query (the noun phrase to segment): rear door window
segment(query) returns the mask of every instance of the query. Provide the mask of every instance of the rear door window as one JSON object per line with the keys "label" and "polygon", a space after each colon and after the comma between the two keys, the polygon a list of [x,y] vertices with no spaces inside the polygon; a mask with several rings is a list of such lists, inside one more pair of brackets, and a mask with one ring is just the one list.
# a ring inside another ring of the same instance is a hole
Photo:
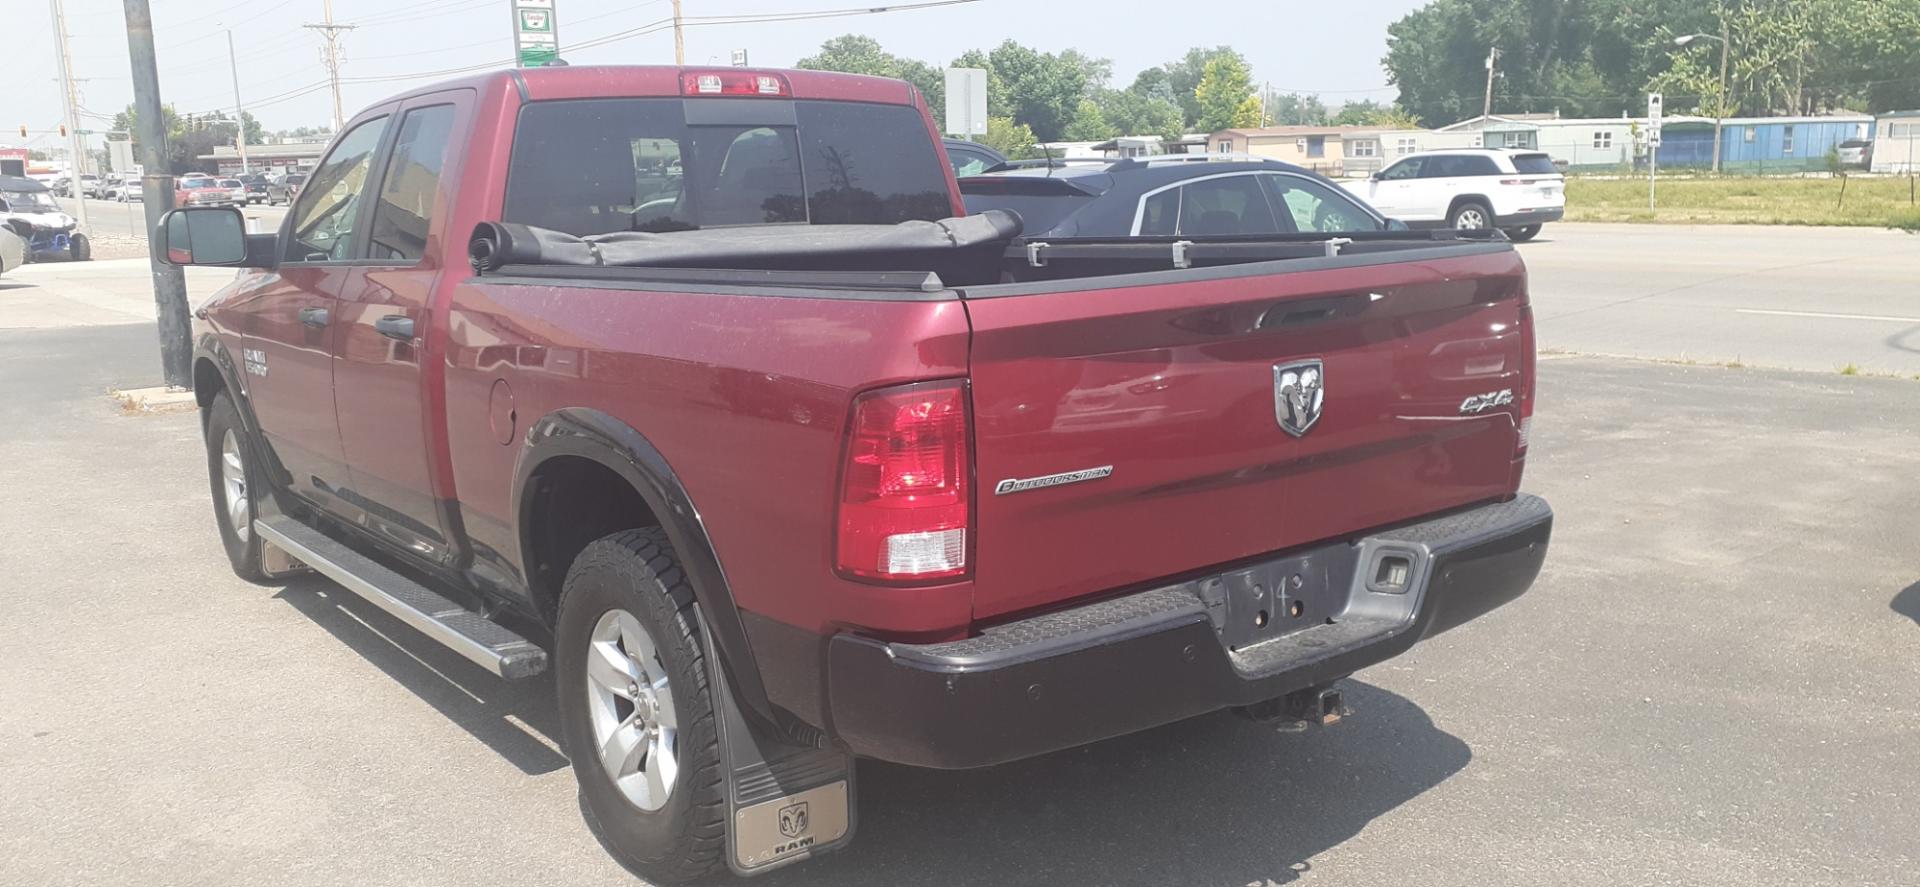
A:
{"label": "rear door window", "polygon": [[454,105],[437,105],[409,110],[402,119],[400,131],[383,176],[371,228],[371,258],[407,262],[417,261],[423,256],[454,116]]}
{"label": "rear door window", "polygon": [[1178,233],[1180,194],[1181,188],[1172,188],[1143,199],[1138,233],[1142,235],[1172,236]]}
{"label": "rear door window", "polygon": [[1262,190],[1257,177],[1252,175],[1236,175],[1190,182],[1181,187],[1179,233],[1183,235],[1233,235],[1278,233],[1281,228]]}
{"label": "rear door window", "polygon": [[509,173],[504,219],[582,236],[623,231],[664,232],[718,226],[779,224],[889,224],[911,220],[936,220],[953,215],[946,174],[919,111],[911,107],[847,102],[740,100],[738,118],[772,121],[719,124],[689,123],[681,99],[595,99],[533,103],[521,111]]}

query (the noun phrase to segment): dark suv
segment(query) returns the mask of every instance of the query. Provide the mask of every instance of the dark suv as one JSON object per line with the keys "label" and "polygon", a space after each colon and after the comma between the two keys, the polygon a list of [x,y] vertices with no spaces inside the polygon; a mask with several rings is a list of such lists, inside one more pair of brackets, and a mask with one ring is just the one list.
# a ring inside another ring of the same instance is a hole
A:
{"label": "dark suv", "polygon": [[284,173],[273,177],[268,180],[266,188],[266,202],[270,205],[281,203],[291,204],[298,194],[301,186],[306,177],[304,173]]}

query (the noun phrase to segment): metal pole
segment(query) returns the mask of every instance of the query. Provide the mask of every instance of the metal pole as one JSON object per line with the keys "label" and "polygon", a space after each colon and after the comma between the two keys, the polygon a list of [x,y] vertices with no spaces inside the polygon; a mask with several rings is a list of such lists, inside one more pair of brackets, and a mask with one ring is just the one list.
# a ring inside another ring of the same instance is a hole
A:
{"label": "metal pole", "polygon": [[250,173],[246,144],[247,133],[245,125],[246,115],[241,99],[232,32],[230,28],[226,30],[235,99],[238,130],[236,145],[240,161],[242,165],[241,174]]}
{"label": "metal pole", "polygon": [[164,382],[171,387],[190,388],[192,384],[191,361],[191,331],[183,271],[159,261],[163,245],[156,236],[161,216],[172,209],[174,195],[173,180],[167,165],[166,125],[160,93],[149,0],[122,0],[129,45],[141,160],[144,166],[143,201],[157,313]]}
{"label": "metal pole", "polygon": [[1650,137],[1648,148],[1649,172],[1649,210],[1651,214],[1656,208],[1655,190],[1657,175],[1657,146],[1653,144]]}
{"label": "metal pole", "polygon": [[1717,175],[1721,170],[1722,133],[1729,90],[1728,78],[1729,40],[1729,30],[1725,15],[1724,4],[1719,8],[1721,29],[1720,92],[1716,106],[1716,123],[1713,146],[1714,153],[1710,170]]}
{"label": "metal pole", "polygon": [[672,5],[673,26],[674,30],[675,60],[676,65],[684,65],[684,42],[681,0],[673,0]]}
{"label": "metal pole", "polygon": [[65,104],[65,121],[69,136],[70,166],[70,193],[74,195],[79,227],[83,231],[90,230],[86,199],[81,177],[86,170],[84,138],[79,132],[77,110],[78,104],[74,81],[72,76],[63,0],[51,0],[56,32],[59,69],[63,100]]}

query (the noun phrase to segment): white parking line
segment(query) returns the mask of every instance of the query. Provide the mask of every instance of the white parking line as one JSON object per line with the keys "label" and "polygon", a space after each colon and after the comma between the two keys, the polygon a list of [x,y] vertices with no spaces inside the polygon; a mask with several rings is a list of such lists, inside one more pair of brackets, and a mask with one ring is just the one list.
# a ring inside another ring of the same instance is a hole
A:
{"label": "white parking line", "polygon": [[1745,309],[1734,309],[1736,313],[1826,319],[1855,320],[1920,324],[1920,318],[1876,315],[1790,311],[1783,310]]}

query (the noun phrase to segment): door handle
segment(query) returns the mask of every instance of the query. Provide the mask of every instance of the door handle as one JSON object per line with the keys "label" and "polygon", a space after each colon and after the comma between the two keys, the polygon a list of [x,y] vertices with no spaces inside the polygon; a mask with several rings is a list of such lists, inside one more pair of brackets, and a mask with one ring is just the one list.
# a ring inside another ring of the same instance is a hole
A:
{"label": "door handle", "polygon": [[329,323],[329,312],[327,308],[321,307],[307,307],[299,310],[298,315],[300,322],[304,325],[314,328],[323,328]]}
{"label": "door handle", "polygon": [[386,315],[375,321],[375,330],[383,336],[403,341],[410,341],[414,338],[415,322],[412,318],[402,315]]}

